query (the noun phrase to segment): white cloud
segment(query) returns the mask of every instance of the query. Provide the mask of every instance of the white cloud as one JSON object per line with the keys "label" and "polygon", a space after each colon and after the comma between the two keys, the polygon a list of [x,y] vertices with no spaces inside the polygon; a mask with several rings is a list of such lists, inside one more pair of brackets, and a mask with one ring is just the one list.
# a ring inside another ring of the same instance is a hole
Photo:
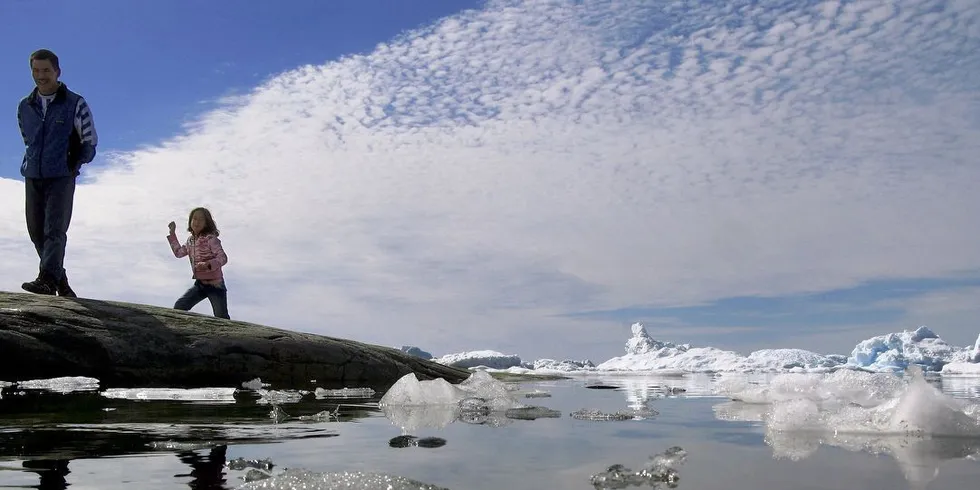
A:
{"label": "white cloud", "polygon": [[[169,220],[181,221],[196,204],[212,207],[227,246],[232,317],[386,344],[415,343],[435,353],[466,348],[511,348],[526,356],[565,356],[567,352],[546,335],[565,331],[570,346],[607,334],[597,345],[616,356],[624,340],[607,325],[552,316],[565,311],[642,304],[685,304],[734,295],[791,293],[847,287],[872,279],[946,275],[979,266],[976,227],[980,98],[974,80],[980,64],[977,4],[907,1],[819,2],[802,5],[763,1],[655,4],[629,1],[494,1],[378,46],[375,52],[287,72],[203,117],[181,137],[121,157],[78,189],[67,266],[82,295],[169,305],[189,283],[187,263],[172,259],[164,238]],[[36,272],[36,261],[22,225],[22,191],[16,182],[1,180],[0,273],[12,290]]]}

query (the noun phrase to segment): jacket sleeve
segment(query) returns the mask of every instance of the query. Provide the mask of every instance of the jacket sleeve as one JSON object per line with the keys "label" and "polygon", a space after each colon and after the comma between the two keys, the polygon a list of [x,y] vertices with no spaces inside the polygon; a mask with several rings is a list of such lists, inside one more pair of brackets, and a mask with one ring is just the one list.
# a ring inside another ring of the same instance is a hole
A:
{"label": "jacket sleeve", "polygon": [[23,124],[23,116],[24,104],[22,103],[18,105],[17,116],[18,126],[24,142],[25,146],[28,144],[27,136],[24,129]]}
{"label": "jacket sleeve", "polygon": [[91,110],[87,102],[83,97],[79,97],[75,112],[74,127],[80,139],[80,151],[76,164],[79,165],[91,162],[96,155],[96,148],[98,144],[98,135],[95,126]]}
{"label": "jacket sleeve", "polygon": [[186,246],[181,245],[174,234],[167,235],[167,238],[175,257],[179,258],[187,256],[188,254]]}
{"label": "jacket sleeve", "polygon": [[211,236],[208,241],[209,247],[214,257],[208,261],[209,268],[213,270],[223,266],[229,262],[226,254],[223,249],[220,239],[215,236]]}

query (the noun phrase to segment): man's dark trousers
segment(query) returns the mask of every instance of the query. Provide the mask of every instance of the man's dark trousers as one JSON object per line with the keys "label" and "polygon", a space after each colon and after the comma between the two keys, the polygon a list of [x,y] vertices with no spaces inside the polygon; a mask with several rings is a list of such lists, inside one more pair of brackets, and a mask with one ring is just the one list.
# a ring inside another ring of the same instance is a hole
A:
{"label": "man's dark trousers", "polygon": [[67,240],[67,232],[71,219],[76,176],[42,179],[26,178],[26,217],[28,232],[40,259],[40,274],[48,276],[55,284],[64,278],[65,272],[63,265]]}

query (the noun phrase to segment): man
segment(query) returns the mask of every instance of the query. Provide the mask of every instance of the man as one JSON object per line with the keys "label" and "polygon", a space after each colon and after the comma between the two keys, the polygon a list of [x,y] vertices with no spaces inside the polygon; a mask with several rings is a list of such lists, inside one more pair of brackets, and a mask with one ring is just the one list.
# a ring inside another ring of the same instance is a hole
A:
{"label": "man", "polygon": [[96,155],[97,137],[91,112],[84,98],[68,89],[59,79],[61,72],[58,57],[49,50],[41,49],[31,54],[30,63],[36,88],[20,102],[17,113],[19,126],[26,148],[21,170],[26,186],[26,219],[29,236],[35,247],[40,260],[39,273],[36,279],[21,285],[24,290],[38,294],[72,297],[77,296],[69,285],[63,264],[68,230],[72,212],[75,183],[81,165],[92,161]]}

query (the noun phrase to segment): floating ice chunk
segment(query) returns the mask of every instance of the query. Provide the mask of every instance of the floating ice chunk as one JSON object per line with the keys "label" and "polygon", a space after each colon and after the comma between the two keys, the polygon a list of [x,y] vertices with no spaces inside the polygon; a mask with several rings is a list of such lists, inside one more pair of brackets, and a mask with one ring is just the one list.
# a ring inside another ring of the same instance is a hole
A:
{"label": "floating ice chunk", "polygon": [[494,378],[489,374],[481,371],[473,372],[466,380],[456,385],[462,390],[468,393],[473,397],[477,397],[486,400],[491,411],[496,411],[505,410],[519,405],[512,397],[511,391],[506,384]]}
{"label": "floating ice chunk", "polygon": [[400,378],[382,397],[378,404],[382,406],[409,406],[432,405],[453,405],[466,396],[465,392],[442,378],[430,380],[419,381],[414,373],[409,373]]}
{"label": "floating ice chunk", "polygon": [[409,431],[424,427],[443,427],[457,420],[473,423],[485,423],[491,419],[496,420],[489,414],[523,406],[512,397],[513,392],[504,384],[485,372],[478,371],[456,386],[441,378],[431,380],[419,381],[414,373],[407,374],[398,380],[380,399],[379,405],[390,421]]}
{"label": "floating ice chunk", "polygon": [[444,446],[447,442],[445,439],[436,437],[428,437],[420,438],[410,435],[400,435],[389,440],[389,446],[395,448],[421,447],[422,448],[436,448]]}
{"label": "floating ice chunk", "polygon": [[493,369],[507,369],[513,367],[520,367],[521,363],[520,357],[516,355],[510,355],[491,350],[484,350],[480,351],[471,351],[446,355],[432,360],[440,364],[466,369],[483,366]]}
{"label": "floating ice chunk", "polygon": [[262,382],[260,378],[255,378],[247,382],[242,382],[242,388],[245,389],[256,391],[266,388],[270,386],[270,384]]}
{"label": "floating ice chunk", "polygon": [[308,490],[374,490],[378,489],[395,490],[448,490],[448,489],[398,476],[356,471],[329,473],[317,473],[299,469],[287,469],[283,473],[261,480],[244,484],[238,489],[245,490],[267,489],[272,490],[290,490],[301,488]]}
{"label": "floating ice chunk", "polygon": [[580,410],[570,413],[570,417],[580,420],[597,421],[621,421],[634,419],[636,416],[633,412],[623,411],[612,413],[601,412],[600,410],[581,409]]}
{"label": "floating ice chunk", "polygon": [[561,412],[556,410],[549,409],[545,407],[533,406],[529,406],[527,407],[507,409],[504,415],[508,418],[526,420],[534,420],[538,418],[561,418]]}
{"label": "floating ice chunk", "polygon": [[326,398],[370,398],[376,393],[374,389],[365,387],[361,388],[350,388],[346,387],[341,389],[325,389],[317,387],[314,393],[317,399]]}
{"label": "floating ice chunk", "polygon": [[[888,415],[887,424],[883,428],[889,432],[924,434],[939,436],[980,436],[980,420],[977,416],[975,408],[963,401],[945,395],[935,387],[928,384],[917,367],[910,368],[912,379],[906,391],[891,404],[885,406],[883,412]],[[967,414],[968,409],[973,415]]]}
{"label": "floating ice chunk", "polygon": [[204,449],[209,449],[214,447],[216,443],[208,442],[188,442],[166,441],[154,441],[147,444],[151,449],[170,451],[194,451]]}
{"label": "floating ice chunk", "polygon": [[18,389],[28,389],[43,390],[65,394],[80,391],[95,391],[99,389],[99,379],[88,377],[60,377],[56,378],[31,380],[16,382]]}
{"label": "floating ice chunk", "polygon": [[100,394],[106,398],[115,399],[146,400],[172,400],[206,402],[225,403],[234,403],[235,388],[200,388],[188,389],[166,388],[112,388],[104,391]]}
{"label": "floating ice chunk", "polygon": [[247,459],[240,457],[228,461],[227,465],[229,469],[239,471],[251,468],[260,469],[266,471],[270,471],[274,466],[273,462],[268,458],[260,460],[254,459]]}
{"label": "floating ice chunk", "polygon": [[536,389],[536,390],[529,392],[524,393],[525,398],[544,398],[551,397],[551,394],[548,392]]}
{"label": "floating ice chunk", "polygon": [[489,373],[478,371],[473,373],[465,380],[457,385],[453,385],[442,378],[431,380],[419,381],[414,373],[407,374],[398,380],[381,398],[379,404],[383,406],[432,405],[455,405],[465,398],[474,397],[484,399],[492,410],[503,410],[519,405],[511,396],[512,390],[508,389],[506,384],[495,379]]}
{"label": "floating ice chunk", "polygon": [[301,401],[304,396],[310,392],[303,390],[267,390],[261,389],[256,391],[260,398],[255,402],[258,404],[272,404],[295,403]]}
{"label": "floating ice chunk", "polygon": [[597,490],[616,489],[626,488],[628,486],[640,486],[657,487],[659,483],[665,483],[671,487],[676,486],[679,479],[678,467],[683,464],[686,457],[686,451],[679,447],[675,446],[660,454],[654,456],[640,469],[635,471],[618,464],[611,466],[604,472],[593,475],[590,481]]}

